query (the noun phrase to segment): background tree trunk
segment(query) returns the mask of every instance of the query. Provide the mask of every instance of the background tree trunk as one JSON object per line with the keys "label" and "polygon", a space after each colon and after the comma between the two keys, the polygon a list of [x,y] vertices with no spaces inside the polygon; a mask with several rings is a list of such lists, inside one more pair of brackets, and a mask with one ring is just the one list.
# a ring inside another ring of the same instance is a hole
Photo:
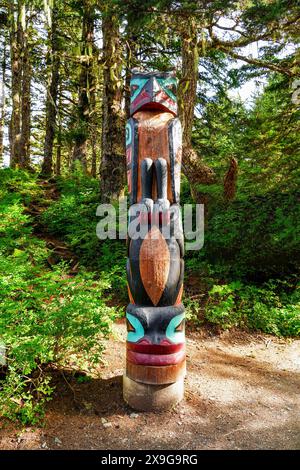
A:
{"label": "background tree trunk", "polygon": [[53,149],[56,125],[57,107],[57,102],[59,79],[59,73],[60,63],[58,43],[58,13],[56,3],[53,1],[53,7],[51,11],[51,17],[52,17],[50,34],[50,48],[51,62],[50,83],[47,90],[46,109],[46,127],[44,147],[44,158],[42,166],[42,174],[47,176],[52,174],[53,156]]}
{"label": "background tree trunk", "polygon": [[3,163],[4,153],[4,130],[5,122],[6,106],[5,97],[6,99],[5,93],[5,89],[6,63],[6,37],[4,37],[3,44],[3,52],[1,68],[1,77],[2,89],[0,85],[0,165],[4,164]]}
{"label": "background tree trunk", "polygon": [[59,76],[59,91],[58,114],[58,119],[57,138],[56,159],[55,172],[56,176],[60,176],[61,174],[62,151],[62,114],[61,116],[62,108],[62,83],[61,76]]}
{"label": "background tree trunk", "polygon": [[21,163],[22,167],[27,168],[30,166],[30,146],[31,124],[31,88],[32,70],[31,66],[28,40],[29,42],[29,37],[28,24],[26,24],[26,28],[23,32],[23,49],[22,72],[22,111],[21,134],[21,140],[20,144],[21,150]]}
{"label": "background tree trunk", "polygon": [[[10,2],[10,9],[9,13],[10,25],[11,61],[11,82],[12,104],[12,109],[9,135],[10,139],[11,167],[22,166],[21,149],[21,98],[22,76],[22,55],[21,57],[23,34],[23,27],[25,19],[25,6],[23,0],[18,0],[17,5],[13,2]],[[15,5],[17,7],[17,19],[15,19]]]}
{"label": "background tree trunk", "polygon": [[130,90],[131,72],[133,68],[137,66],[137,60],[136,56],[137,52],[137,36],[134,30],[134,25],[131,24],[130,18],[129,17],[126,29],[126,64],[125,87],[125,111],[126,119],[129,119],[130,115]]}
{"label": "background tree trunk", "polygon": [[85,171],[87,170],[87,146],[90,130],[90,117],[91,111],[90,94],[94,86],[93,73],[93,53],[94,31],[94,6],[92,0],[85,0],[83,4],[82,35],[81,68],[79,81],[78,102],[77,114],[78,114],[76,134],[75,143],[73,153],[73,163],[77,160],[80,161]]}
{"label": "background tree trunk", "polygon": [[92,153],[91,168],[91,176],[96,177],[97,169],[97,159],[98,129],[97,131],[98,125],[97,118],[96,101],[97,103],[96,96],[96,82],[95,77],[93,72],[92,74],[92,80],[90,92],[90,129],[89,129],[91,149]]}
{"label": "background tree trunk", "polygon": [[103,101],[102,145],[102,157],[100,169],[100,174],[101,196],[102,202],[108,202],[121,196],[125,185],[125,151],[124,114],[122,110],[122,80],[121,76],[122,64],[122,47],[119,28],[119,23],[117,17],[110,8],[109,11],[104,13],[102,20],[103,44],[104,78]]}
{"label": "background tree trunk", "polygon": [[179,114],[183,128],[183,159],[182,164],[184,173],[190,181],[191,187],[198,183],[207,184],[212,184],[215,180],[215,176],[213,170],[203,163],[203,162],[192,147],[192,135],[194,116],[194,110],[196,105],[199,61],[197,30],[197,20],[189,16],[181,27],[182,55],[182,74],[179,86],[178,97]]}

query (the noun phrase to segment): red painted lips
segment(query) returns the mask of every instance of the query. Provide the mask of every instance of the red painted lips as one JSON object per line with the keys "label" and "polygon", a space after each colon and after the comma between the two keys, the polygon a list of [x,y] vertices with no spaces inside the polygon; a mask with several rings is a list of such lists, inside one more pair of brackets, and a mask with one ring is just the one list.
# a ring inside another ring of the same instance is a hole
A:
{"label": "red painted lips", "polygon": [[140,342],[136,343],[127,342],[127,359],[134,364],[158,366],[171,365],[177,364],[183,361],[185,357],[185,343],[177,344],[173,344],[167,341],[168,340],[164,340],[159,344],[152,344],[145,340],[141,340]]}

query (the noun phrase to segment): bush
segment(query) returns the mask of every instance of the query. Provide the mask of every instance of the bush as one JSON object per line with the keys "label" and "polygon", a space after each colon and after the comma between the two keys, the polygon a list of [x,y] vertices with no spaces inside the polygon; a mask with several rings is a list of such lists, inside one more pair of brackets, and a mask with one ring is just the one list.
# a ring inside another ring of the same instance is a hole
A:
{"label": "bush", "polygon": [[[261,287],[250,285],[245,285],[240,282],[233,282],[229,284],[221,285],[216,285],[209,291],[210,297],[206,307],[205,317],[210,323],[218,324],[221,328],[225,329],[233,327],[246,327],[250,329],[258,330],[278,336],[296,336],[300,335],[300,298],[299,285],[295,286],[292,282],[280,282],[270,281]],[[293,291],[289,294],[286,291],[287,287]]]}
{"label": "bush", "polygon": [[284,194],[270,193],[263,197],[253,197],[246,200],[236,201],[225,207],[215,207],[207,223],[204,248],[198,256],[210,263],[227,277],[245,279],[256,281],[265,281],[271,278],[288,276],[299,271],[300,257],[300,235],[299,230],[300,208],[300,195],[294,194]]}
{"label": "bush", "polygon": [[[89,368],[99,362],[103,346],[101,338],[108,335],[113,320],[117,314],[117,309],[106,306],[104,293],[111,288],[108,277],[99,278],[92,272],[82,269],[75,278],[69,274],[68,266],[62,262],[50,271],[46,261],[50,253],[43,242],[32,235],[31,218],[24,214],[22,180],[26,187],[26,201],[40,193],[34,179],[24,173],[2,170],[0,174],[2,185],[2,197],[0,205],[0,302],[1,309],[0,324],[0,342],[6,348],[6,364],[5,377],[0,383],[0,411],[2,415],[13,419],[18,418],[24,423],[34,423],[41,419],[46,401],[50,399],[53,390],[46,366],[52,365],[61,366],[72,360],[73,365]],[[14,181],[14,193],[11,195],[12,181]],[[28,195],[28,185],[32,194]]]}
{"label": "bush", "polygon": [[42,215],[41,219],[48,232],[64,240],[68,245],[72,251],[80,257],[80,263],[84,265],[88,270],[92,269],[108,280],[113,290],[117,291],[122,301],[127,299],[126,274],[126,244],[124,240],[108,240],[100,241],[96,235],[96,227],[99,219],[96,215],[96,210],[100,200],[99,191],[99,184],[96,180],[80,175],[67,178],[62,178],[58,181],[58,185],[61,195],[60,199],[51,203],[51,204]]}

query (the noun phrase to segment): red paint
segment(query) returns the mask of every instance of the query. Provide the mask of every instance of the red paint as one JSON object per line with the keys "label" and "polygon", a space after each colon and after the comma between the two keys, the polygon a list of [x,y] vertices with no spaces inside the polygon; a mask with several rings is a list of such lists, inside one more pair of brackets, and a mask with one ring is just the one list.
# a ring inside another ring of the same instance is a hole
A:
{"label": "red paint", "polygon": [[127,342],[127,350],[128,350],[144,354],[171,354],[175,353],[184,349],[185,345],[184,343],[176,344],[171,343],[164,339],[160,344],[153,344],[146,340],[142,340],[136,343]]}
{"label": "red paint", "polygon": [[144,101],[147,100],[147,102],[151,99],[150,95],[144,90],[142,90],[142,91],[133,102],[131,105],[132,109],[134,109],[140,104]]}
{"label": "red paint", "polygon": [[144,354],[128,350],[127,351],[127,360],[132,363],[142,365],[161,366],[174,365],[179,363],[183,361],[185,357],[185,351],[184,349],[180,351],[172,354]]}
{"label": "red paint", "polygon": [[164,91],[160,90],[155,96],[155,102],[162,104],[166,103],[168,105],[166,106],[169,110],[169,106],[172,109],[175,105],[175,103]]}
{"label": "red paint", "polygon": [[[171,109],[166,106],[161,102],[148,102],[148,100],[145,104],[140,107],[137,111],[152,111],[159,110],[157,111],[167,112],[172,114],[175,116],[177,116],[177,112],[175,112],[172,108],[174,108],[174,102]],[[135,103],[131,106],[134,108],[135,107]]]}
{"label": "red paint", "polygon": [[127,148],[126,152],[127,164],[130,164],[131,163],[132,155],[132,148],[130,147],[128,148]]}

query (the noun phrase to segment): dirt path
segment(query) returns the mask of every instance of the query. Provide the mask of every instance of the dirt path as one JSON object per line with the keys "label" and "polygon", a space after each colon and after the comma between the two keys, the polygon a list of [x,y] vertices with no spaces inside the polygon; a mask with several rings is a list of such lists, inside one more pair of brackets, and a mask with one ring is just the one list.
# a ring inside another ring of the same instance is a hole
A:
{"label": "dirt path", "polygon": [[99,377],[80,385],[75,378],[65,375],[75,393],[76,401],[70,388],[62,378],[61,374],[57,374],[57,387],[54,399],[48,406],[45,427],[40,429],[28,428],[22,431],[16,429],[9,424],[0,429],[0,449],[300,449],[300,341],[280,341],[268,336],[233,332],[214,337],[210,332],[190,334],[187,339],[188,365],[185,401],[172,410],[164,413],[134,413],[122,402],[122,375],[125,352],[125,328],[123,322],[115,326],[115,338],[108,342],[105,356],[106,364],[99,368]]}

